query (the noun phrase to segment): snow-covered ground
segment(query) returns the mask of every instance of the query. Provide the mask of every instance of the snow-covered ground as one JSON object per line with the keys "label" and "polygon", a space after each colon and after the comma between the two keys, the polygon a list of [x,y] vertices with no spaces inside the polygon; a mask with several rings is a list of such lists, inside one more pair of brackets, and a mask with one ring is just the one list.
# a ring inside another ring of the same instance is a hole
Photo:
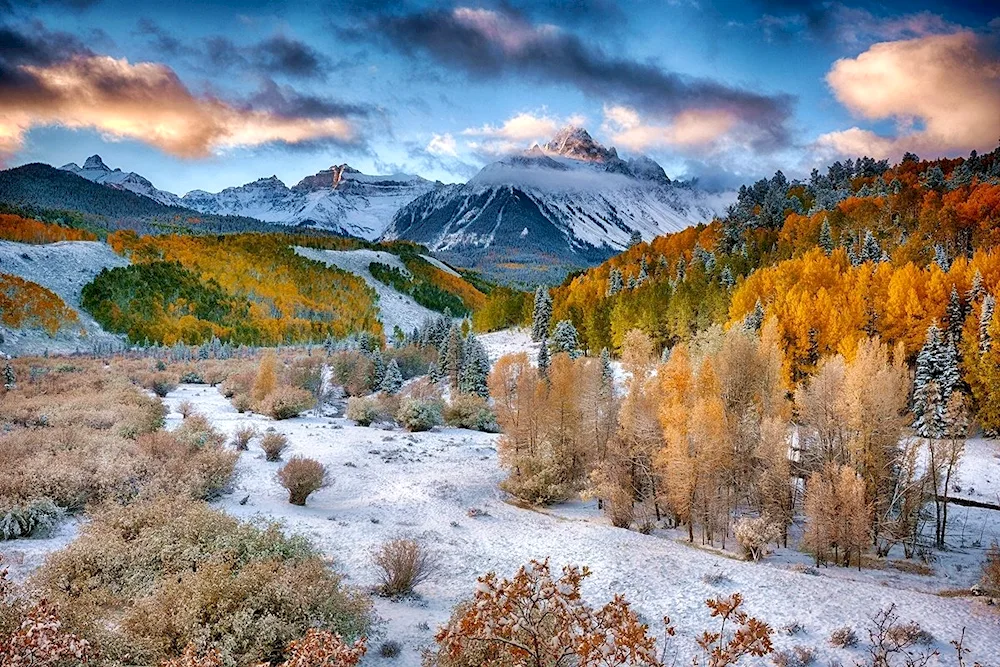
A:
{"label": "snow-covered ground", "polygon": [[412,297],[400,293],[374,278],[369,270],[369,263],[378,262],[397,268],[409,275],[408,271],[400,258],[392,253],[362,249],[347,251],[324,250],[301,247],[295,247],[295,252],[304,257],[327,264],[355,274],[364,279],[378,294],[379,319],[383,326],[387,336],[391,335],[397,325],[404,333],[419,327],[426,319],[437,318],[439,314],[417,303]]}
{"label": "snow-covered ground", "polygon": [[117,254],[107,245],[101,242],[71,241],[40,245],[27,244],[9,241],[0,241],[0,272],[14,275],[47,288],[59,296],[71,308],[75,310],[80,324],[71,330],[61,331],[51,338],[45,331],[27,330],[16,330],[0,327],[5,340],[0,349],[9,354],[40,354],[47,350],[51,352],[69,353],[79,350],[89,350],[98,340],[121,341],[119,337],[104,331],[87,313],[80,309],[81,290],[104,268],[128,266],[128,260]]}
{"label": "snow-covered ground", "polygon": [[[292,445],[286,457],[298,454],[321,460],[331,472],[334,483],[310,497],[307,507],[293,507],[275,478],[280,463],[268,463],[256,447],[241,456],[234,490],[217,505],[239,518],[260,515],[283,522],[288,530],[308,535],[356,585],[370,587],[376,582],[370,552],[388,539],[406,535],[422,541],[435,552],[438,565],[432,577],[418,587],[419,598],[399,602],[377,599],[376,608],[381,621],[372,640],[373,648],[389,637],[403,643],[405,653],[391,664],[418,666],[420,648],[431,644],[435,627],[445,621],[455,603],[471,594],[476,577],[492,569],[507,576],[530,559],[550,557],[556,566],[572,563],[589,566],[595,574],[585,583],[585,594],[597,604],[623,592],[654,629],[662,615],[669,615],[680,631],[673,648],[683,657],[693,650],[693,636],[711,626],[703,600],[715,595],[743,592],[749,609],[779,629],[796,622],[805,628],[793,637],[779,630],[774,641],[779,649],[806,644],[817,649],[818,665],[834,660],[847,664],[861,657],[861,651],[830,648],[828,638],[833,629],[849,624],[863,637],[868,618],[894,602],[904,620],[916,620],[935,637],[936,647],[947,653],[949,642],[967,628],[967,646],[981,659],[1000,655],[1000,617],[994,609],[968,598],[942,597],[937,592],[969,587],[978,574],[971,565],[982,558],[982,548],[962,550],[960,570],[942,567],[942,576],[921,576],[892,570],[867,571],[808,567],[808,556],[784,549],[763,563],[748,563],[726,554],[689,545],[671,530],[649,535],[611,527],[591,502],[578,501],[540,512],[509,505],[497,485],[504,475],[497,462],[495,435],[446,428],[418,434],[358,427],[348,420],[317,415],[279,422],[257,415],[239,415],[215,389],[184,384],[168,396],[168,428],[180,422],[177,406],[186,399],[227,434],[245,422],[286,433]],[[384,664],[375,650],[366,660],[367,665]],[[485,516],[470,518],[470,507],[485,511]],[[992,531],[997,527],[997,517],[988,518]],[[1000,469],[995,459],[981,463]]]}

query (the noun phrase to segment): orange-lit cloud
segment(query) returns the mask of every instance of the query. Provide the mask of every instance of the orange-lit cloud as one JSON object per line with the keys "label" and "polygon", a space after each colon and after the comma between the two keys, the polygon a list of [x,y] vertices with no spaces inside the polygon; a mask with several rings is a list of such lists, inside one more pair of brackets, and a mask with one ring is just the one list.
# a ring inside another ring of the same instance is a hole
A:
{"label": "orange-lit cloud", "polygon": [[171,154],[186,158],[205,157],[220,149],[278,142],[293,144],[316,140],[357,141],[357,130],[347,116],[290,115],[265,108],[238,106],[214,97],[194,95],[168,66],[156,63],[131,63],[124,59],[87,54],[52,63],[19,65],[16,85],[8,86],[0,97],[0,156],[14,152],[22,145],[25,134],[34,127],[55,125],[78,129],[95,129],[111,140],[132,139],[153,145]]}
{"label": "orange-lit cloud", "polygon": [[822,135],[816,142],[821,149],[844,155],[866,155],[897,159],[905,150],[933,155],[963,153],[975,149],[991,149],[1000,135],[1000,60],[984,37],[970,31],[961,31],[945,35],[932,35],[913,39],[875,44],[855,58],[837,60],[826,79],[837,99],[858,116],[870,120],[893,119],[898,127],[895,136],[885,137],[857,127]]}
{"label": "orange-lit cloud", "polygon": [[587,119],[579,115],[574,115],[567,118],[559,118],[548,114],[542,110],[537,112],[523,112],[509,118],[500,125],[487,124],[480,127],[468,128],[462,131],[462,135],[483,138],[467,142],[469,147],[485,155],[502,155],[529,147],[531,142],[547,141],[562,127],[569,125],[583,125]]}
{"label": "orange-lit cloud", "polygon": [[619,105],[605,108],[602,129],[609,134],[614,144],[633,150],[645,150],[655,148],[665,148],[711,150],[727,140],[732,132],[740,123],[739,117],[725,109],[690,109],[682,111],[669,120],[660,122],[646,120],[633,108]]}

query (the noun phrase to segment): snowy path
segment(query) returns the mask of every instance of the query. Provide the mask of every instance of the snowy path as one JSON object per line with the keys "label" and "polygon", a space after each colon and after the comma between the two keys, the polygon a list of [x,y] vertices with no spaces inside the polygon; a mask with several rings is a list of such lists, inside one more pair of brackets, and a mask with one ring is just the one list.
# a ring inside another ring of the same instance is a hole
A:
{"label": "snowy path", "polygon": [[[369,558],[372,548],[393,537],[408,536],[422,540],[436,552],[439,566],[434,575],[418,587],[420,599],[402,602],[376,601],[382,619],[365,664],[419,665],[419,648],[431,643],[435,627],[447,618],[454,603],[471,593],[476,577],[492,568],[505,576],[530,559],[551,557],[553,564],[586,564],[595,572],[585,585],[585,594],[598,603],[620,591],[654,628],[665,613],[676,623],[681,637],[675,643],[682,656],[691,650],[694,635],[710,626],[704,600],[717,594],[743,592],[749,610],[777,628],[797,621],[806,629],[793,637],[778,631],[775,641],[778,648],[809,644],[817,650],[817,665],[834,660],[848,664],[861,657],[860,650],[833,649],[826,642],[832,629],[850,624],[862,638],[868,617],[894,602],[905,620],[915,619],[936,638],[936,647],[947,655],[949,641],[967,627],[967,644],[976,658],[988,660],[1000,654],[1000,615],[983,604],[917,591],[904,576],[877,572],[857,574],[830,567],[812,575],[786,568],[781,557],[770,563],[750,564],[660,537],[610,527],[586,504],[576,504],[550,513],[520,509],[506,503],[496,485],[502,477],[495,455],[496,436],[448,428],[420,434],[355,427],[349,420],[314,416],[279,422],[257,415],[239,415],[215,389],[184,384],[167,397],[169,427],[178,424],[177,404],[188,399],[219,428],[229,433],[247,421],[285,433],[293,443],[286,457],[299,453],[326,463],[335,482],[312,496],[306,508],[290,506],[275,477],[279,463],[267,463],[257,447],[241,456],[235,490],[217,505],[240,518],[260,515],[285,522],[287,529],[309,535],[356,585],[368,587],[376,583]],[[403,643],[404,653],[391,663],[377,656],[378,644],[389,637]],[[466,512],[474,506],[490,515],[471,519]],[[706,583],[719,573],[726,578],[719,584]],[[249,494],[249,502],[241,507],[239,500]]]}
{"label": "snowy path", "polygon": [[365,280],[378,294],[379,321],[383,324],[386,336],[391,336],[396,325],[404,332],[409,332],[418,327],[427,319],[438,317],[440,314],[417,303],[412,297],[400,293],[374,278],[368,268],[370,263],[379,262],[399,269],[405,273],[409,273],[402,261],[397,255],[386,252],[363,249],[347,251],[322,250],[295,246],[294,251],[301,256],[333,266],[357,275]]}

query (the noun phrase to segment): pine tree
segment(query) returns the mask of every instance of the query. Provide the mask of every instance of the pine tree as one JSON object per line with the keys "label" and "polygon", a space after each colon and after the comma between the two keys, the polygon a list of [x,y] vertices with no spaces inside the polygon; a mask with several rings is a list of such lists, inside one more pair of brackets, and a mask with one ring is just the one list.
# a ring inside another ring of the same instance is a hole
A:
{"label": "pine tree", "polygon": [[490,366],[486,352],[482,345],[474,335],[470,334],[466,340],[465,357],[460,379],[459,388],[462,393],[477,395],[484,398],[489,398],[489,391],[487,382]]}
{"label": "pine tree", "polygon": [[446,342],[445,353],[443,358],[441,370],[444,378],[447,378],[449,385],[457,391],[463,360],[464,344],[459,327],[453,324],[451,328]]}
{"label": "pine tree", "polygon": [[538,375],[546,380],[548,377],[548,373],[551,363],[551,358],[549,352],[547,339],[542,339],[537,358]]}
{"label": "pine tree", "polygon": [[538,342],[548,335],[552,314],[552,300],[548,290],[541,286],[536,289],[534,300],[532,327],[532,340]]}
{"label": "pine tree", "polygon": [[379,387],[383,381],[386,371],[386,363],[380,349],[377,346],[369,355],[373,365],[372,380],[372,386]]}
{"label": "pine tree", "polygon": [[642,237],[641,233],[637,230],[632,230],[629,241],[628,247],[630,248],[635,246],[642,242]]}
{"label": "pine tree", "polygon": [[402,386],[403,382],[403,378],[397,363],[396,359],[391,359],[385,369],[384,375],[379,386],[379,390],[388,394],[396,394]]}
{"label": "pine tree", "polygon": [[950,271],[951,261],[943,245],[937,244],[935,247],[935,253],[934,262],[940,267],[942,271],[946,272]]}
{"label": "pine tree", "polygon": [[947,332],[951,342],[957,346],[960,342],[964,321],[965,312],[956,286],[953,285],[950,295],[946,311],[947,325]]}
{"label": "pine tree", "polygon": [[870,230],[866,230],[862,246],[861,257],[862,262],[878,263],[881,258],[882,252],[878,242]]}
{"label": "pine tree", "polygon": [[644,283],[648,278],[648,266],[645,257],[642,257],[640,263],[640,268],[636,282],[640,285]]}
{"label": "pine tree", "polygon": [[635,277],[631,275],[628,279],[628,281],[627,285],[629,290],[634,290],[637,286],[637,282]]}
{"label": "pine tree", "polygon": [[13,389],[16,384],[16,378],[14,370],[9,360],[5,364],[3,372],[4,380],[4,389],[8,391]]}
{"label": "pine tree", "polygon": [[960,378],[957,349],[948,336],[943,334],[936,324],[932,324],[928,329],[925,342],[917,356],[914,382],[912,410],[914,415],[914,427],[920,437],[931,438],[941,438],[949,427],[946,411],[951,396],[960,382]]}
{"label": "pine tree", "polygon": [[681,282],[685,280],[686,274],[686,263],[683,257],[680,257],[678,260],[676,272],[676,278],[677,282]]}
{"label": "pine tree", "polygon": [[607,347],[603,348],[600,354],[601,374],[601,387],[608,387],[612,386],[614,374],[609,351]]}
{"label": "pine tree", "polygon": [[441,381],[442,375],[439,363],[437,361],[433,361],[429,366],[428,371],[428,377],[431,382],[436,384]]}
{"label": "pine tree", "polygon": [[985,290],[983,277],[980,271],[977,269],[970,288],[966,295],[966,301],[970,306],[985,295]]}
{"label": "pine tree", "polygon": [[728,289],[732,289],[735,285],[736,281],[729,266],[728,265],[723,268],[720,274],[720,283]]}
{"label": "pine tree", "polygon": [[572,358],[580,357],[578,332],[570,320],[562,320],[556,325],[551,342],[551,353],[556,354],[563,352],[569,353]]}
{"label": "pine tree", "polygon": [[983,300],[982,308],[979,325],[979,347],[980,353],[987,353],[991,348],[991,342],[989,331],[994,316],[995,306],[995,297],[988,293]]}
{"label": "pine tree", "polygon": [[758,332],[763,324],[765,313],[762,305],[759,299],[758,299],[755,305],[754,310],[745,317],[743,323],[744,328],[750,331]]}
{"label": "pine tree", "polygon": [[607,291],[607,296],[613,296],[619,293],[624,288],[624,283],[621,271],[619,269],[615,268],[610,270]]}

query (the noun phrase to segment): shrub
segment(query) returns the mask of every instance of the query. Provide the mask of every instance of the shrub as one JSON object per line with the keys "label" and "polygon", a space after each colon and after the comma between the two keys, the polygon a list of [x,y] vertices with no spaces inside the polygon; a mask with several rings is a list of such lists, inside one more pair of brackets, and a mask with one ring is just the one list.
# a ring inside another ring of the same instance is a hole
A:
{"label": "shrub", "polygon": [[385,416],[382,411],[377,398],[373,396],[365,397],[352,397],[348,399],[347,407],[345,415],[349,419],[355,421],[358,425],[367,427],[375,422],[383,420]]}
{"label": "shrub", "polygon": [[286,450],[289,445],[287,437],[283,434],[271,431],[266,433],[261,440],[260,445],[265,453],[265,460],[272,462],[281,460],[282,453]]}
{"label": "shrub", "polygon": [[180,383],[187,384],[205,384],[206,382],[204,378],[196,371],[190,370],[192,371],[187,371],[180,376]]}
{"label": "shrub", "polygon": [[384,658],[391,659],[398,657],[400,655],[402,648],[401,644],[395,640],[389,640],[382,643],[379,649],[379,655]]}
{"label": "shrub", "polygon": [[76,541],[50,557],[34,579],[41,592],[65,610],[68,628],[93,641],[109,664],[155,664],[192,643],[219,651],[224,664],[246,665],[281,659],[290,641],[303,636],[310,627],[355,638],[366,630],[370,619],[370,600],[343,586],[338,575],[329,570],[320,556],[302,537],[285,537],[276,526],[244,524],[201,503],[165,498],[155,502],[135,504],[126,508],[114,507],[95,515]]}
{"label": "shrub", "polygon": [[194,405],[188,400],[184,400],[179,404],[177,409],[179,414],[185,419],[195,413]]}
{"label": "shrub", "polygon": [[194,499],[209,500],[215,497],[229,485],[239,454],[223,449],[222,435],[204,444],[199,444],[200,438],[183,439],[177,437],[177,429],[173,432],[159,432],[143,435],[137,442],[137,452],[143,456],[143,476],[147,478],[145,494],[181,495]]}
{"label": "shrub", "polygon": [[249,394],[245,393],[237,393],[232,397],[231,401],[234,407],[240,414],[245,413],[251,410],[253,406],[253,402]]}
{"label": "shrub", "polygon": [[59,507],[49,498],[44,497],[35,499],[25,504],[20,504],[4,506],[0,500],[0,540],[7,540],[25,537],[36,537],[49,535],[55,528],[66,512]]}
{"label": "shrub", "polygon": [[443,413],[444,422],[450,426],[475,430],[491,433],[499,432],[499,426],[496,421],[496,417],[485,399],[479,396],[467,394],[460,394],[454,398],[449,405],[445,406]]}
{"label": "shrub", "polygon": [[262,401],[277,387],[277,360],[274,352],[269,350],[262,357],[255,377],[251,391],[251,397],[256,404]]}
{"label": "shrub", "polygon": [[157,396],[161,398],[166,397],[169,393],[177,388],[177,383],[174,377],[164,372],[159,372],[152,375],[143,386],[151,391]]}
{"label": "shrub", "polygon": [[734,531],[736,539],[743,550],[745,558],[752,561],[761,560],[768,553],[768,545],[778,540],[781,536],[781,526],[764,516],[759,517],[744,517],[737,521]]}
{"label": "shrub", "polygon": [[270,393],[256,406],[257,410],[277,420],[289,419],[297,416],[314,406],[316,402],[312,394],[305,390],[286,386],[279,386]]}
{"label": "shrub", "polygon": [[779,651],[774,653],[771,658],[773,664],[777,667],[807,667],[815,661],[815,651],[811,648],[800,646],[796,646],[789,650]]}
{"label": "shrub", "polygon": [[172,433],[183,443],[193,448],[200,448],[208,446],[219,447],[225,442],[225,436],[214,428],[206,417],[199,414],[195,414],[184,420]]}
{"label": "shrub", "polygon": [[299,389],[309,392],[317,401],[321,399],[323,384],[323,359],[318,356],[315,357],[300,357],[294,360],[288,370],[288,378],[291,385]]}
{"label": "shrub", "polygon": [[290,459],[278,472],[278,478],[284,488],[289,491],[289,502],[294,505],[305,506],[308,495],[328,484],[326,467],[317,460],[296,456]]}
{"label": "shrub", "polygon": [[373,390],[374,364],[366,355],[356,350],[343,350],[335,353],[330,360],[330,368],[333,381],[343,387],[345,392],[349,396],[361,396],[369,393]]}
{"label": "shrub", "polygon": [[433,567],[433,561],[428,551],[412,539],[396,539],[385,543],[374,552],[373,560],[378,572],[379,584],[377,589],[380,595],[391,597],[405,596],[411,594],[415,586],[426,579],[430,574]]}
{"label": "shrub", "polygon": [[235,448],[240,451],[246,451],[251,440],[259,434],[255,426],[245,424],[236,428],[233,435],[232,443]]}
{"label": "shrub", "polygon": [[385,351],[386,361],[395,360],[405,381],[428,373],[430,365],[437,355],[432,347],[423,348],[416,345],[408,345],[400,348],[390,348]]}
{"label": "shrub", "polygon": [[416,432],[429,430],[442,422],[441,409],[440,403],[432,400],[414,399],[404,399],[397,414],[397,419],[407,430]]}
{"label": "shrub", "polygon": [[854,630],[850,627],[844,626],[833,631],[830,637],[829,641],[832,646],[839,648],[850,648],[856,646],[858,642],[857,636]]}

